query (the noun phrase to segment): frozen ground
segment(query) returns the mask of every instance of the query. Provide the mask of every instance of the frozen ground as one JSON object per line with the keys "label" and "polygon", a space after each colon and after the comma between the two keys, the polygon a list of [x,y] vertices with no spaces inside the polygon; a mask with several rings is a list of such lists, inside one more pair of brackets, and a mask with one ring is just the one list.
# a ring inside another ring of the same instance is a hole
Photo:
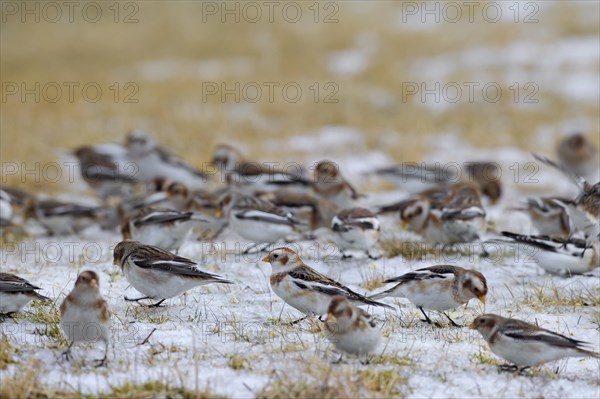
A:
{"label": "frozen ground", "polygon": [[[1,270],[17,274],[42,287],[42,293],[54,299],[52,304],[28,306],[18,318],[1,323],[0,382],[19,376],[22,383],[93,395],[112,394],[127,385],[136,386],[149,382],[230,397],[277,396],[318,396],[313,387],[330,393],[324,397],[490,397],[600,398],[600,361],[588,358],[560,361],[533,370],[528,376],[497,372],[501,360],[492,354],[478,334],[466,328],[450,328],[441,315],[431,315],[445,326],[437,329],[419,322],[420,313],[405,300],[386,300],[398,310],[367,309],[377,317],[384,339],[368,365],[360,365],[356,359],[337,365],[330,363],[338,358],[318,321],[307,321],[290,328],[286,323],[301,316],[272,293],[268,281],[270,266],[259,261],[262,255],[239,256],[235,254],[245,243],[228,231],[216,243],[187,242],[179,253],[200,262],[200,267],[237,282],[234,286],[205,286],[166,302],[166,308],[150,309],[123,301],[123,295],[136,295],[112,260],[112,249],[121,236],[93,228],[76,237],[31,237],[13,244],[5,238],[0,249]],[[471,120],[465,120],[422,138],[417,133],[420,120],[407,122],[365,133],[355,126],[324,126],[293,137],[278,135],[287,127],[271,115],[295,120],[279,108],[263,113],[253,104],[225,104],[224,111],[214,112],[213,104],[200,104],[196,98],[148,91],[143,94],[159,100],[161,113],[130,114],[133,108],[118,107],[126,116],[84,107],[69,115],[67,129],[78,133],[87,124],[97,124],[102,134],[113,134],[120,118],[132,118],[137,127],[162,126],[159,122],[192,121],[189,126],[168,125],[192,149],[207,143],[195,136],[202,121],[221,116],[234,124],[204,128],[212,134],[229,134],[242,140],[246,123],[273,135],[259,146],[263,155],[294,152],[293,160],[310,166],[325,158],[336,160],[346,178],[369,195],[360,202],[367,207],[397,200],[407,195],[362,174],[371,169],[404,161],[387,155],[385,146],[401,146],[412,157],[412,144],[427,143],[423,161],[439,163],[491,160],[502,165],[504,196],[498,204],[487,208],[490,225],[498,231],[532,232],[528,218],[509,209],[528,195],[573,195],[574,189],[565,178],[546,168],[528,168],[532,151],[552,154],[559,132],[581,131],[598,135],[597,118],[586,117],[585,107],[597,108],[600,100],[599,77],[600,54],[597,36],[565,30],[557,41],[551,33],[562,28],[540,13],[541,23],[533,36],[507,35],[506,41],[447,49],[432,57],[417,54],[398,60],[391,56],[385,67],[409,66],[407,74],[387,72],[395,85],[412,80],[429,84],[457,81],[497,82],[508,87],[515,82],[538,84],[540,103],[514,106],[530,110],[553,105],[544,92],[568,99],[570,108],[556,110],[563,124],[544,121],[542,128],[491,117],[488,124],[506,126],[506,135],[519,135],[524,149],[511,147],[477,148],[461,138]],[[524,256],[505,251],[488,259],[475,255],[430,254],[418,259],[387,255],[376,261],[366,259],[342,260],[324,232],[317,241],[294,243],[306,263],[362,293],[381,290],[380,280],[426,266],[444,263],[479,269],[488,279],[489,293],[486,305],[474,302],[449,314],[463,325],[485,311],[519,318],[592,344],[600,352],[600,269],[588,276],[562,277],[547,275]],[[108,368],[95,369],[92,360],[102,356],[102,347],[76,346],[72,363],[59,357],[66,344],[57,326],[58,307],[73,285],[78,272],[91,268],[101,275],[101,291],[111,307],[113,329]],[[236,79],[272,81],[271,75],[259,75],[265,64],[243,56],[165,56],[158,53],[103,72],[111,76],[132,76],[142,84],[156,82],[175,87],[181,78],[196,94],[199,81]],[[378,62],[383,55],[396,54],[368,25],[346,34],[357,39],[311,62],[324,67],[340,81],[383,110],[403,111],[402,93],[384,80],[365,87],[363,76],[379,76]],[[19,118],[34,121],[33,129],[18,130],[6,123],[14,119],[8,104],[4,104],[3,141],[12,130],[27,138],[27,150],[32,146],[30,136],[43,131],[49,138],[62,128],[37,108]],[[398,34],[431,30],[442,43],[448,25],[419,23],[416,17],[405,23],[398,14]],[[394,217],[383,219],[383,241],[419,243],[420,237],[400,229]],[[411,98],[433,118],[445,118],[466,103],[419,101],[417,95]],[[598,18],[598,2],[580,2],[572,18],[579,23]],[[83,200],[84,183],[65,185],[65,197]],[[237,147],[249,152],[256,143],[240,142]],[[562,3],[540,1],[542,11]],[[501,2],[508,17],[514,2]],[[375,113],[373,118],[387,123],[386,114]],[[68,149],[69,141],[55,144]],[[336,117],[337,124],[351,118]],[[288,81],[299,77],[283,75]],[[349,106],[341,100],[339,109]]]}
{"label": "frozen ground", "polygon": [[[496,365],[502,362],[490,353],[479,335],[465,328],[450,328],[440,315],[434,315],[445,327],[433,328],[419,321],[418,311],[405,300],[388,300],[399,307],[398,311],[368,310],[376,314],[384,338],[370,365],[360,365],[354,358],[339,366],[330,363],[337,358],[318,322],[304,322],[292,328],[283,324],[300,316],[271,292],[268,281],[271,266],[260,262],[261,255],[240,256],[233,253],[243,244],[232,233],[226,233],[222,240],[212,244],[190,241],[181,249],[180,254],[199,261],[202,268],[237,282],[232,286],[222,287],[214,285],[196,289],[179,298],[169,300],[164,308],[150,309],[122,301],[123,295],[137,295],[112,262],[112,248],[119,240],[119,235],[92,228],[75,237],[25,239],[16,250],[5,242],[2,251],[2,270],[18,274],[43,287],[42,293],[54,299],[53,305],[30,307],[17,320],[6,320],[0,327],[12,346],[17,348],[16,363],[1,371],[1,377],[23,372],[24,367],[33,367],[40,371],[41,384],[88,394],[108,392],[118,386],[156,381],[169,385],[203,390],[230,397],[253,397],[265,387],[292,381],[317,385],[356,384],[362,396],[452,397],[557,397],[594,398],[600,395],[599,361],[591,359],[573,359],[544,366],[526,377],[497,372]],[[334,245],[327,242],[327,234],[322,234],[320,240],[294,244],[308,264],[364,294],[368,287],[377,287],[382,277],[392,277],[417,268],[442,263],[449,263],[478,269],[487,277],[490,290],[486,306],[473,302],[467,307],[450,312],[452,317],[465,324],[484,311],[524,319],[599,347],[599,308],[600,282],[597,274],[565,278],[545,274],[534,264],[508,251],[488,259],[475,255],[428,255],[422,259],[408,259],[398,256],[374,261],[367,259],[341,260]],[[43,314],[52,315],[70,290],[79,271],[91,268],[100,274],[102,293],[108,301],[112,314],[113,338],[109,353],[109,367],[94,369],[91,360],[101,356],[101,345],[89,351],[79,345],[75,351],[75,360],[69,363],[59,358],[65,343],[55,329],[34,322]],[[507,194],[497,206],[489,208],[491,222],[509,230],[528,231],[528,220],[521,215],[506,209],[521,198],[520,189],[509,176],[503,176]],[[336,159],[349,178],[360,186],[378,184],[363,177],[364,163],[358,167],[351,157]],[[416,241],[419,237],[401,230],[393,217],[383,221],[384,240]],[[484,155],[497,160],[504,166],[526,161],[528,154],[515,150],[501,149]],[[396,199],[406,195],[398,190],[369,195],[363,202],[367,206]],[[551,172],[541,170],[539,178],[549,193],[557,190],[543,183],[562,182]],[[363,158],[373,165],[390,161],[381,153],[369,153]],[[320,135],[337,134],[339,129],[325,129]],[[360,133],[356,131],[352,141],[360,140]]]}

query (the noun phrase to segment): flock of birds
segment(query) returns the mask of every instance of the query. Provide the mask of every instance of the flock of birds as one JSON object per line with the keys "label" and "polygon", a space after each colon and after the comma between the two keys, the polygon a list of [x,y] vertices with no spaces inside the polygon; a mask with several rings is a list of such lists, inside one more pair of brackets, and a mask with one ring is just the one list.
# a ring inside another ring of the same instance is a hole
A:
{"label": "flock of birds", "polygon": [[[343,257],[357,256],[377,257],[373,250],[380,238],[381,218],[399,215],[402,226],[422,236],[426,241],[442,245],[481,242],[487,227],[485,203],[492,207],[503,194],[498,164],[487,162],[470,163],[462,181],[435,167],[413,167],[395,166],[376,170],[371,173],[389,179],[411,194],[395,203],[368,208],[357,207],[362,195],[343,177],[337,164],[327,160],[317,164],[312,179],[303,167],[279,169],[265,163],[247,161],[232,145],[217,145],[209,170],[196,170],[143,133],[135,131],[128,135],[124,144],[106,144],[81,147],[75,151],[83,178],[104,203],[100,206],[89,206],[32,195],[20,187],[4,186],[0,187],[0,219],[3,229],[26,223],[38,223],[52,235],[76,234],[94,224],[106,229],[120,229],[122,240],[113,249],[114,264],[119,266],[130,285],[143,295],[138,298],[125,297],[125,301],[153,301],[150,307],[162,306],[163,302],[205,283],[234,284],[229,280],[201,270],[195,261],[177,255],[178,248],[193,235],[202,240],[213,240],[228,229],[251,243],[244,248],[244,253],[267,251],[263,261],[271,264],[270,287],[283,301],[306,316],[291,323],[318,316],[332,336],[334,346],[343,354],[356,354],[363,363],[377,347],[381,333],[369,313],[357,306],[368,305],[394,309],[380,300],[389,297],[405,297],[422,312],[427,323],[436,325],[425,311],[442,312],[455,327],[459,325],[445,312],[466,304],[473,298],[485,302],[488,291],[486,278],[477,270],[447,265],[431,266],[385,280],[392,287],[370,296],[362,295],[305,264],[298,252],[278,243],[314,239],[316,232],[326,230],[334,239]],[[573,134],[558,144],[557,161],[536,154],[537,159],[569,176],[580,193],[573,198],[551,197],[531,198],[514,208],[528,214],[538,234],[533,236],[500,231],[491,241],[509,246],[524,245],[536,248],[532,253],[538,265],[549,273],[560,275],[584,274],[600,265],[600,183],[597,176],[600,165],[599,152],[583,134]],[[510,362],[513,371],[566,357],[599,356],[585,347],[585,343],[522,321],[484,313],[473,320],[468,326],[480,332],[493,353]],[[78,275],[73,289],[62,302],[60,326],[71,343],[63,355],[69,359],[72,344],[81,341],[104,341],[107,350],[98,365],[105,364],[110,337],[110,312],[100,292],[98,273],[87,269]],[[8,316],[20,311],[30,300],[49,300],[37,292],[40,288],[15,275],[0,272],[0,312]]]}

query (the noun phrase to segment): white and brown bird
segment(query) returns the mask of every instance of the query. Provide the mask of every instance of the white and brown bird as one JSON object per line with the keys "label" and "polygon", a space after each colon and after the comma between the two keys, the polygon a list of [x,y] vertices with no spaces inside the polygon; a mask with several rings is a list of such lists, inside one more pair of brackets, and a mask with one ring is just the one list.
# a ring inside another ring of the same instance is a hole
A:
{"label": "white and brown bird", "polygon": [[373,299],[379,299],[387,297],[397,297],[406,298],[418,308],[426,318],[422,321],[432,324],[431,320],[425,312],[425,309],[439,311],[447,317],[453,326],[458,326],[445,311],[456,308],[467,303],[472,299],[478,299],[484,303],[488,291],[487,282],[483,274],[476,270],[447,265],[437,265],[416,270],[397,277],[385,280],[384,283],[397,283],[394,287],[369,297]]}
{"label": "white and brown bird", "polygon": [[589,357],[600,358],[599,354],[583,348],[587,343],[570,338],[521,320],[505,318],[495,314],[484,314],[474,319],[469,327],[476,330],[481,334],[493,353],[516,366],[516,370],[521,371],[526,368],[569,357]]}
{"label": "white and brown bird", "polygon": [[24,219],[34,219],[45,228],[52,235],[62,235],[75,234],[97,223],[99,215],[105,213],[108,208],[83,205],[56,200],[51,199],[43,200],[39,200],[35,199],[30,201],[24,208]]}
{"label": "white and brown bird", "polygon": [[569,215],[572,235],[580,232],[584,234],[585,238],[588,243],[597,239],[600,235],[600,181],[594,184],[590,184],[585,178],[575,174],[563,165],[544,156],[533,154],[534,158],[541,162],[559,170],[575,184],[579,190],[579,194],[574,200],[564,204],[557,200],[556,203],[563,204]]}
{"label": "white and brown bird", "polygon": [[277,191],[283,188],[288,189],[294,189],[306,191],[310,186],[310,181],[305,177],[306,171],[300,164],[294,163],[289,163],[282,165],[276,162],[270,162],[250,161],[246,159],[238,149],[229,144],[223,143],[216,145],[213,154],[212,164],[216,167],[220,174],[220,180],[228,185],[232,186],[246,194],[250,194],[255,191]]}
{"label": "white and brown bird", "polygon": [[446,167],[437,163],[431,164],[409,162],[401,164],[377,169],[373,173],[390,181],[402,189],[411,194],[416,194],[432,188],[435,188],[441,185],[450,185],[459,182],[461,178],[460,171],[453,167]]}
{"label": "white and brown bird", "polygon": [[126,149],[116,144],[104,144],[106,145],[88,146],[83,146],[76,149],[74,153],[78,160],[81,175],[85,182],[103,199],[107,199],[111,197],[127,198],[131,196],[135,190],[134,186],[139,180],[139,172],[137,164],[128,158]]}
{"label": "white and brown bird", "polygon": [[172,250],[177,251],[191,233],[193,227],[207,222],[207,220],[192,212],[185,212],[163,208],[151,207],[142,208],[135,216],[129,218],[122,223],[121,229],[123,240],[135,240],[147,245],[151,245],[156,246],[168,251]]}
{"label": "white and brown bird", "polygon": [[306,223],[306,228],[314,231],[319,228],[330,228],[332,220],[339,211],[337,207],[328,201],[318,197],[309,192],[304,193],[302,192],[286,190],[278,190],[280,191],[262,192],[254,193],[259,199],[269,201],[275,205],[291,212],[300,220]]}
{"label": "white and brown bird", "polygon": [[341,209],[350,208],[355,206],[355,202],[360,196],[354,187],[344,179],[337,164],[331,161],[321,161],[316,165],[314,173],[314,180],[312,184],[313,192],[318,196],[328,201]]}
{"label": "white and brown bird", "polygon": [[567,169],[576,175],[580,176],[589,181],[595,182],[600,180],[600,154],[597,149],[583,133],[577,133],[568,136],[559,142],[556,149],[559,161]]}
{"label": "white and brown bird", "polygon": [[128,151],[128,155],[137,166],[139,170],[139,175],[142,180],[148,182],[158,177],[164,177],[174,181],[178,181],[185,182],[187,186],[193,189],[198,189],[206,187],[208,183],[208,176],[201,170],[195,168],[187,163],[167,149],[161,146],[151,137],[147,134],[138,130],[134,130],[128,134],[125,141],[125,145]]}
{"label": "white and brown bird", "polygon": [[60,308],[61,317],[60,320],[60,326],[67,339],[71,342],[69,346],[63,354],[69,361],[71,357],[71,349],[74,343],[79,342],[95,343],[99,341],[104,342],[105,346],[104,357],[97,360],[97,366],[103,366],[107,360],[108,346],[110,342],[110,315],[107,303],[103,298],[99,289],[99,276],[93,271],[84,271],[78,276],[73,289],[65,299]]}
{"label": "white and brown bird", "polygon": [[343,352],[338,362],[342,360],[343,354],[357,355],[362,364],[368,363],[368,355],[376,349],[381,339],[381,334],[370,314],[363,310],[355,306],[345,296],[334,296],[329,304],[325,326],[326,329],[329,333],[328,337],[336,349]]}
{"label": "white and brown bird", "polygon": [[17,313],[32,300],[46,301],[50,299],[42,295],[37,292],[40,288],[30,283],[25,279],[10,273],[0,273],[0,314],[10,317],[15,313]]}
{"label": "white and brown bird", "polygon": [[273,292],[288,304],[306,315],[305,317],[294,322],[294,323],[312,316],[322,316],[327,313],[331,299],[335,296],[340,295],[357,305],[366,305],[379,306],[393,309],[391,306],[375,301],[357,293],[336,281],[316,271],[304,263],[294,251],[288,248],[279,248],[270,252],[262,261],[271,263],[270,284]]}
{"label": "white and brown bird", "polygon": [[214,283],[232,284],[233,282],[224,279],[216,275],[202,271],[197,267],[197,263],[189,259],[178,256],[155,246],[145,245],[135,241],[122,241],[115,246],[113,259],[114,264],[120,266],[126,278],[133,287],[145,296],[133,300],[125,296],[125,301],[139,301],[145,299],[159,300],[150,307],[159,307],[164,300],[178,296],[185,292],[198,286]]}
{"label": "white and brown bird", "polygon": [[479,241],[486,228],[486,213],[481,203],[479,192],[471,185],[465,184],[452,185],[429,190],[412,198],[403,201],[393,206],[400,210],[400,220],[404,226],[409,226],[412,231],[422,235],[433,243],[445,244],[466,243]]}
{"label": "white and brown bird", "polygon": [[10,226],[12,223],[14,214],[10,195],[3,190],[0,190],[0,227]]}
{"label": "white and brown bird", "polygon": [[299,233],[298,229],[303,223],[295,217],[293,213],[268,201],[256,197],[229,193],[222,198],[217,216],[222,214],[227,215],[229,228],[245,239],[251,241],[251,246],[244,250],[245,254],[258,248],[263,249],[270,244],[293,237],[297,237]]}
{"label": "white and brown bird", "polygon": [[543,235],[568,235],[571,230],[570,218],[565,205],[570,205],[575,206],[574,201],[565,198],[557,197],[538,197],[534,198],[529,198],[523,205],[513,208],[514,210],[521,211],[528,214],[538,234]]}
{"label": "white and brown bird", "polygon": [[572,237],[553,237],[538,235],[524,235],[508,232],[501,232],[503,236],[508,238],[508,240],[498,239],[490,240],[500,244],[505,244],[515,248],[517,245],[524,248],[517,253],[525,262],[532,261],[547,272],[564,276],[568,276],[576,274],[584,274],[589,272],[595,268],[600,267],[600,240],[595,240],[589,243],[585,240]]}
{"label": "white and brown bird", "polygon": [[335,216],[331,223],[331,229],[333,232],[335,240],[344,257],[347,256],[345,251],[350,250],[357,250],[364,251],[369,257],[374,258],[371,251],[378,242],[380,235],[380,223],[376,215],[370,211],[364,208],[350,208],[342,211]]}
{"label": "white and brown bird", "polygon": [[464,181],[473,182],[478,188],[482,195],[488,198],[492,204],[496,204],[502,195],[502,180],[501,182],[502,171],[500,165],[495,162],[468,162],[465,166],[467,177],[462,179]]}

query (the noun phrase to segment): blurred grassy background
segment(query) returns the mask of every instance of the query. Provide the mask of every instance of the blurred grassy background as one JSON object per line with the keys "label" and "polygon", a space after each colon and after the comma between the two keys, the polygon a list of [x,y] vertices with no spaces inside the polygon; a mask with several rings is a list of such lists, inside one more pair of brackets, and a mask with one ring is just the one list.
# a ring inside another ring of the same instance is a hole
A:
{"label": "blurred grassy background", "polygon": [[[503,47],[523,39],[548,44],[560,39],[600,34],[596,9],[565,1],[549,2],[537,12],[538,23],[487,22],[476,14],[475,22],[439,23],[432,27],[403,25],[402,2],[386,1],[335,2],[335,8],[326,2],[316,3],[320,11],[318,24],[314,20],[315,2],[301,2],[303,17],[297,24],[286,21],[276,7],[272,23],[264,13],[259,22],[236,21],[230,15],[223,24],[219,15],[207,16],[202,1],[143,1],[135,7],[120,2],[118,22],[114,22],[113,2],[101,3],[103,15],[97,23],[86,22],[82,17],[83,2],[75,11],[73,24],[65,15],[56,23],[4,14],[0,37],[2,82],[24,82],[30,88],[37,82],[78,82],[73,103],[67,101],[66,88],[59,102],[33,101],[33,97],[8,96],[1,104],[1,136],[0,157],[3,162],[45,162],[57,159],[54,147],[71,149],[82,144],[121,140],[126,132],[135,128],[147,130],[190,162],[197,165],[209,159],[214,143],[231,140],[242,144],[251,157],[283,161],[300,155],[290,146],[264,146],[265,141],[305,134],[327,124],[354,127],[365,133],[367,149],[382,149],[399,161],[419,161],[427,151],[426,142],[417,137],[450,131],[480,147],[511,146],[530,149],[532,136],[542,128],[559,137],[565,120],[580,119],[588,121],[590,138],[598,145],[598,103],[568,99],[540,84],[537,104],[525,106],[512,101],[508,85],[503,84],[503,99],[497,103],[460,101],[449,109],[439,111],[415,101],[402,101],[402,83],[415,81],[413,61],[483,46]],[[202,82],[233,84],[255,82],[299,83],[304,93],[299,103],[287,103],[276,88],[274,102],[267,101],[266,90],[258,103],[223,101],[216,95],[203,102]],[[365,69],[345,75],[330,67],[332,53],[358,49],[369,54]],[[315,82],[335,82],[337,103],[324,103],[324,90],[316,103],[308,87]],[[80,87],[89,82],[97,82],[103,90],[100,102],[84,102]],[[139,90],[134,96],[138,103],[124,103],[124,83],[133,81]],[[451,74],[453,81],[474,81],[468,72]],[[120,83],[120,99],[115,103],[110,85]],[[485,75],[493,82],[499,72],[491,67]],[[326,14],[334,12],[335,23],[323,23]],[[133,12],[136,23],[123,23],[124,17]]]}

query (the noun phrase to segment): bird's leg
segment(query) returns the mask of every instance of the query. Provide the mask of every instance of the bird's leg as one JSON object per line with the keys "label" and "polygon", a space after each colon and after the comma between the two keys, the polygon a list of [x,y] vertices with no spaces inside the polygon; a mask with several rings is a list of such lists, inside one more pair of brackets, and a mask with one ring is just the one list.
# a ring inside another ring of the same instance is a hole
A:
{"label": "bird's leg", "polygon": [[481,247],[481,252],[480,257],[489,258],[490,256],[489,252],[487,251],[481,238],[478,238],[478,241]]}
{"label": "bird's leg", "polygon": [[442,313],[447,319],[451,322],[452,326],[461,328],[462,326],[458,324],[450,318],[450,317],[447,313],[443,312]]}
{"label": "bird's leg", "polygon": [[161,307],[161,305],[166,299],[164,298],[159,301],[151,305],[148,305],[149,308],[154,308]]}
{"label": "bird's leg", "polygon": [[137,298],[129,298],[126,296],[124,296],[124,300],[130,302],[139,302],[140,300],[149,299],[149,297],[148,296]]}
{"label": "bird's leg", "polygon": [[498,366],[498,370],[502,372],[514,372],[519,369],[518,368],[516,365],[508,364],[503,364],[505,365],[500,365]]}
{"label": "bird's leg", "polygon": [[74,344],[74,341],[71,341],[71,342],[67,348],[62,354],[62,356],[64,356],[67,361],[70,361],[72,357],[71,354],[71,349]]}
{"label": "bird's leg", "polygon": [[364,355],[366,356],[359,356],[359,360],[362,365],[366,365],[370,364],[370,361],[368,355]]}
{"label": "bird's leg", "polygon": [[431,325],[434,324],[425,312],[422,307],[419,307],[420,312],[421,311],[425,318],[424,321],[422,318],[421,321],[426,322]]}
{"label": "bird's leg", "polygon": [[308,316],[305,316],[301,318],[296,320],[289,323],[289,325],[294,325],[308,318]]}
{"label": "bird's leg", "polygon": [[106,341],[105,344],[105,348],[104,355],[102,359],[97,359],[96,362],[97,362],[96,367],[101,367],[105,365],[107,359],[108,345],[108,341]]}
{"label": "bird's leg", "polygon": [[526,366],[519,368],[517,366],[517,371],[514,373],[520,375],[524,375],[524,373],[531,367],[527,366]]}
{"label": "bird's leg", "polygon": [[2,321],[7,318],[14,319],[15,317],[13,316],[17,313],[15,312],[6,312],[8,313],[4,313],[0,314],[0,317],[2,317]]}
{"label": "bird's leg", "polygon": [[343,353],[342,353],[339,358],[339,359],[333,361],[332,364],[340,364],[342,362],[343,358]]}

